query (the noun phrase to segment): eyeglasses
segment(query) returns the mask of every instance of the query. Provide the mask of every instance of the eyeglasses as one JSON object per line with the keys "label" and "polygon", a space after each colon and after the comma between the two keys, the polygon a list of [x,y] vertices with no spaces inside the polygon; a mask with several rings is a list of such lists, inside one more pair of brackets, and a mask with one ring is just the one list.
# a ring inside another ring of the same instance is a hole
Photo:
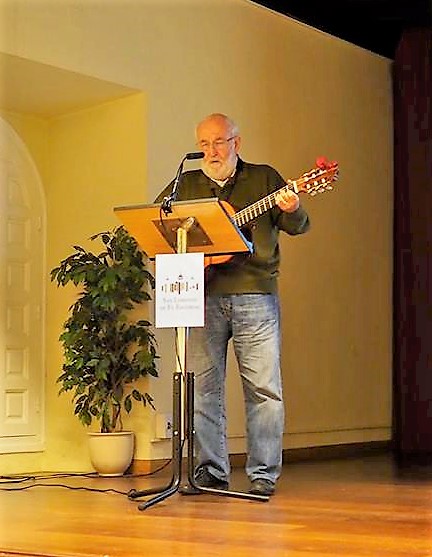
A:
{"label": "eyeglasses", "polygon": [[234,139],[237,136],[233,136],[226,139],[218,139],[212,142],[204,141],[198,141],[197,146],[203,151],[207,151],[211,149],[212,148],[219,150],[227,147],[229,142]]}

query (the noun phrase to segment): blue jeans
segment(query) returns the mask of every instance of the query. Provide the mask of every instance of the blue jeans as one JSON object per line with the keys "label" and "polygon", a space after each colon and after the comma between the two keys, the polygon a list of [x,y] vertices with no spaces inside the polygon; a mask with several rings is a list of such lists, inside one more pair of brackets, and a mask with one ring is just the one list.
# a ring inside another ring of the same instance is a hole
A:
{"label": "blue jeans", "polygon": [[206,319],[204,328],[191,328],[189,335],[188,369],[195,373],[195,432],[197,468],[206,467],[211,474],[222,480],[228,480],[230,471],[226,434],[225,384],[228,341],[232,338],[234,350],[241,375],[246,413],[247,451],[246,472],[251,481],[262,477],[275,483],[280,474],[282,462],[282,440],[284,425],[284,412],[280,366],[280,313],[278,296],[270,294],[243,294],[211,297],[206,298]]}

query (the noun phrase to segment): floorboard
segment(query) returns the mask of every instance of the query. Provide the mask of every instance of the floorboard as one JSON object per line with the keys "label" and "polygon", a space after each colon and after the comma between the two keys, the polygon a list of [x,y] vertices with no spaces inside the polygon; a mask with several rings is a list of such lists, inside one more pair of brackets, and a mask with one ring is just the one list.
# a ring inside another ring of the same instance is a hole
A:
{"label": "floorboard", "polygon": [[[0,557],[134,557],[152,555],[160,557],[248,557],[253,556],[278,557],[364,557],[403,557],[432,556],[432,467],[415,466],[399,469],[388,454],[360,458],[309,462],[298,462],[285,465],[276,495],[268,502],[256,502],[212,495],[186,496],[176,494],[144,511],[138,510],[138,502],[126,498],[131,487],[140,490],[164,483],[167,478],[149,477],[108,478],[72,476],[28,480],[19,483],[3,477],[0,482]],[[243,470],[234,470],[231,486],[234,490],[247,490],[247,483]]]}

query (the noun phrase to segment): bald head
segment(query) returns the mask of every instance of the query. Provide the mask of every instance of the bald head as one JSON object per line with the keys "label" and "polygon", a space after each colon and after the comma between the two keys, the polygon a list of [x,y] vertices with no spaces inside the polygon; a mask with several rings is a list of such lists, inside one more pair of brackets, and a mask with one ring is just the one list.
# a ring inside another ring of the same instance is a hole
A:
{"label": "bald head", "polygon": [[240,139],[238,127],[228,116],[220,113],[213,113],[203,119],[196,127],[196,138],[198,148],[204,152],[204,158],[202,162],[202,171],[209,177],[214,180],[225,180],[231,176],[235,170],[237,163],[238,153],[240,146]]}
{"label": "bald head", "polygon": [[224,127],[229,135],[230,136],[239,136],[239,129],[237,125],[234,121],[224,114],[220,113],[214,113],[205,117],[202,121],[197,124],[196,129],[196,136],[198,141],[199,130],[203,127],[214,126]]}

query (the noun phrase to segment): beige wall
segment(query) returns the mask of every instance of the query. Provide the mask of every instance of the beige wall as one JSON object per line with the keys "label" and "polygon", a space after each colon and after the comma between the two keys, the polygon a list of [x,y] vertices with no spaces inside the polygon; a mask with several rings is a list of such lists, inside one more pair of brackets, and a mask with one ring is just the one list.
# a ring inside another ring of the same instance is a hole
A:
{"label": "beige wall", "polygon": [[[102,4],[95,0],[0,0],[0,51],[146,92],[147,103],[142,150],[143,167],[120,178],[114,175],[99,196],[95,194],[84,169],[92,162],[80,157],[82,164],[71,176],[64,176],[64,165],[73,163],[73,152],[59,153],[64,142],[70,149],[84,131],[91,131],[92,123],[85,114],[66,115],[57,128],[55,154],[47,183],[48,243],[54,242],[49,263],[65,253],[78,227],[82,238],[89,232],[90,199],[94,223],[100,226],[114,222],[110,209],[116,203],[124,204],[151,199],[173,175],[183,153],[194,149],[193,124],[208,112],[225,111],[238,121],[243,135],[243,155],[246,160],[271,163],[288,178],[293,178],[312,167],[316,156],[324,154],[340,162],[341,176],[336,191],[303,202],[312,216],[313,230],[302,238],[284,239],[281,288],[284,317],[283,367],[287,413],[286,446],[305,446],[390,438],[391,414],[392,129],[390,61],[309,28],[243,0],[133,0],[107,0]],[[55,400],[53,387],[48,381],[48,435],[45,462],[55,468],[87,465],[86,455],[72,447],[82,434],[72,424],[65,401]],[[159,411],[170,411],[170,377],[175,362],[169,334],[161,335],[162,379],[154,382]],[[229,406],[231,445],[234,452],[244,450],[242,413],[238,406],[238,380],[231,368]],[[67,306],[60,293],[52,293],[47,305],[47,349],[54,370],[61,364],[60,351],[54,339],[60,316],[51,304]],[[169,443],[150,444],[151,431],[139,451],[143,458],[169,455]],[[69,226],[60,240],[58,234],[64,218],[71,222],[69,208],[64,205],[63,191],[72,191],[71,209],[79,216],[74,228]],[[62,434],[58,415],[62,414],[77,438],[69,439]],[[99,150],[98,158],[110,166],[112,159]],[[103,146],[110,154],[121,146]],[[76,454],[74,462],[69,461],[69,449]],[[133,160],[142,157],[139,146]]]}

